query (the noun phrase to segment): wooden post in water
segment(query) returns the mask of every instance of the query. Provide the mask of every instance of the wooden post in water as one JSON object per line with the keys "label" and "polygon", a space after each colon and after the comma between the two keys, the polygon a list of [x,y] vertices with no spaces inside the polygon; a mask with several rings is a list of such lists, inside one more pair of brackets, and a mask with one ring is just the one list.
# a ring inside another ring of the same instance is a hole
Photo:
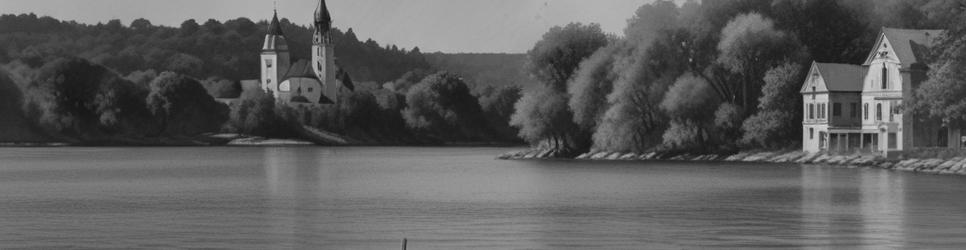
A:
{"label": "wooden post in water", "polygon": [[407,248],[407,240],[405,237],[402,242],[402,250],[406,250]]}

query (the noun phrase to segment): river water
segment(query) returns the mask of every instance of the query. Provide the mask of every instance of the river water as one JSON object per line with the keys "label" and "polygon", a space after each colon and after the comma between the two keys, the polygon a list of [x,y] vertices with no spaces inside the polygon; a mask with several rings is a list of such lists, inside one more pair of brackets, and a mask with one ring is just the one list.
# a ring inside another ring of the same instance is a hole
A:
{"label": "river water", "polygon": [[952,248],[966,246],[966,177],[925,175],[870,169],[845,169],[816,166],[721,163],[534,161],[496,161],[493,157],[512,148],[325,148],[307,147],[279,148],[225,148],[0,148],[0,248],[220,248],[275,249],[400,249],[402,239],[408,238],[408,249],[553,249],[838,248]]}

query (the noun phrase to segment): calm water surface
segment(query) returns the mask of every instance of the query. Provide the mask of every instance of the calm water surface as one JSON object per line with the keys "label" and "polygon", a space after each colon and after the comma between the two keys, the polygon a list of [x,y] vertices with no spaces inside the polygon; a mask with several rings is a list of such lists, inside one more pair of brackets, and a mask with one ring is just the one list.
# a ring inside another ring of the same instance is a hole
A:
{"label": "calm water surface", "polygon": [[966,245],[966,177],[921,175],[869,169],[836,169],[812,166],[650,162],[646,163],[604,163],[565,161],[493,161],[493,156],[511,149],[499,148],[0,148],[0,247],[57,248],[231,248],[270,249],[399,249],[403,238],[409,238],[409,249],[637,249],[644,248],[681,249],[710,248],[954,248]]}

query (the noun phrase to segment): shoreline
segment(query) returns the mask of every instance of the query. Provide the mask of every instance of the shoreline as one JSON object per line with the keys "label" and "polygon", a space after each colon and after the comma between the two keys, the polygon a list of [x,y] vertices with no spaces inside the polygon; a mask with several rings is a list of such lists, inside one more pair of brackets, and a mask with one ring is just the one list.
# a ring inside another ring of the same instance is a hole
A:
{"label": "shoreline", "polygon": [[931,158],[920,158],[890,159],[877,155],[854,154],[850,155],[830,155],[822,153],[809,153],[797,150],[767,151],[755,151],[741,152],[734,154],[670,154],[654,152],[640,154],[611,152],[596,152],[586,153],[576,157],[548,157],[553,152],[542,149],[527,149],[527,150],[505,153],[495,158],[502,160],[549,160],[553,159],[587,161],[623,161],[627,162],[640,161],[656,161],[729,162],[764,163],[818,164],[839,167],[855,168],[859,167],[940,175],[961,175],[966,176],[966,157],[954,157],[949,159]]}

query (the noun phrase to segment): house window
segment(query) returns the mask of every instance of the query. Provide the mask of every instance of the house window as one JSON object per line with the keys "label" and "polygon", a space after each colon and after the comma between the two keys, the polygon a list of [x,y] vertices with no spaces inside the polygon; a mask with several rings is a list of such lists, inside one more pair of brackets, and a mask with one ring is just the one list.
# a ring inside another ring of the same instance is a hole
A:
{"label": "house window", "polygon": [[814,128],[809,128],[809,137],[810,141],[812,139],[814,139]]}
{"label": "house window", "polygon": [[266,66],[266,67],[271,68],[273,65],[272,60],[265,60]]}
{"label": "house window", "polygon": [[863,112],[864,120],[868,120],[869,118],[869,105],[868,103],[864,103]]}
{"label": "house window", "polygon": [[880,103],[875,107],[877,107],[876,114],[876,121],[882,121],[882,104]]}
{"label": "house window", "polygon": [[896,149],[897,147],[897,134],[895,133],[888,133],[888,148],[891,149]]}
{"label": "house window", "polygon": [[858,116],[858,103],[850,103],[850,118],[857,118]]}
{"label": "house window", "polygon": [[811,96],[812,100],[815,100],[816,94],[815,95],[816,91],[816,87],[814,86],[812,86],[812,94]]}
{"label": "house window", "polygon": [[809,104],[809,119],[815,119],[815,104],[813,103],[811,104]]}
{"label": "house window", "polygon": [[820,119],[827,119],[828,115],[828,110],[827,103],[822,103],[821,106],[819,113],[820,111]]}
{"label": "house window", "polygon": [[313,92],[313,88],[311,87],[309,87],[308,90],[308,92],[311,92],[309,93]]}
{"label": "house window", "polygon": [[887,75],[888,73],[887,68],[885,64],[883,64],[882,71],[881,85],[882,89],[887,89],[888,75]]}
{"label": "house window", "polygon": [[896,101],[891,101],[890,104],[890,121],[892,121],[894,120],[894,116],[897,115],[901,114],[901,106],[900,102]]}
{"label": "house window", "polygon": [[842,114],[842,110],[841,103],[833,103],[833,109],[832,114],[833,112],[833,117],[840,117]]}

